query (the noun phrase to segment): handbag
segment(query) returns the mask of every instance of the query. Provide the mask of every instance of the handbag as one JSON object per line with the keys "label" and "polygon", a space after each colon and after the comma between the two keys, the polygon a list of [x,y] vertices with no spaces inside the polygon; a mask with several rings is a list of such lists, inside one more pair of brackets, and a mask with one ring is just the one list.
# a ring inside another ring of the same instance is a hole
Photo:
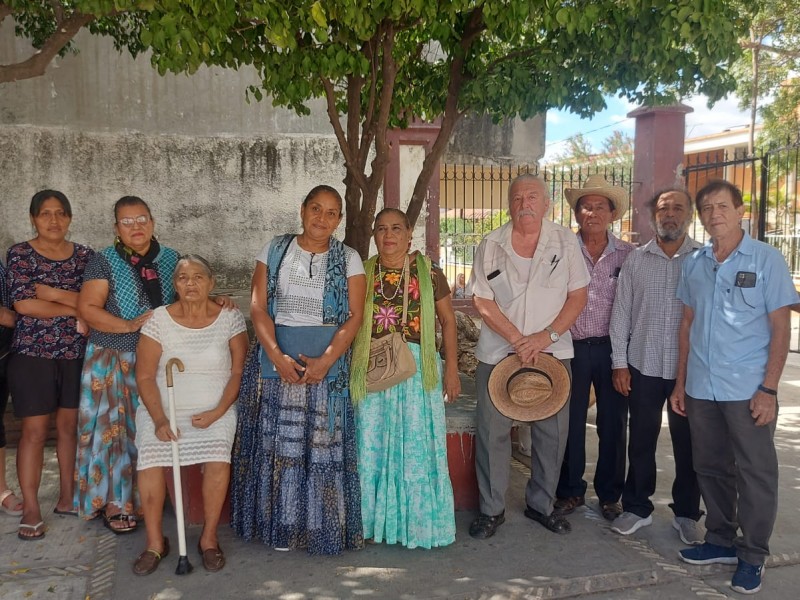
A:
{"label": "handbag", "polygon": [[[333,325],[323,325],[319,326],[275,326],[276,341],[282,353],[288,355],[299,363],[303,364],[299,357],[301,353],[306,357],[313,358],[321,356],[329,346],[339,327]],[[260,351],[261,378],[279,378],[280,376],[274,364],[262,347]],[[341,360],[336,360],[325,377],[329,378],[338,376],[340,368]]]}
{"label": "handbag", "polygon": [[403,272],[404,281],[403,306],[403,312],[399,330],[377,339],[372,339],[370,343],[370,351],[366,377],[366,389],[368,393],[383,391],[392,387],[412,377],[417,371],[416,361],[402,333],[407,323],[407,314],[410,272],[409,267],[409,259],[406,255]]}

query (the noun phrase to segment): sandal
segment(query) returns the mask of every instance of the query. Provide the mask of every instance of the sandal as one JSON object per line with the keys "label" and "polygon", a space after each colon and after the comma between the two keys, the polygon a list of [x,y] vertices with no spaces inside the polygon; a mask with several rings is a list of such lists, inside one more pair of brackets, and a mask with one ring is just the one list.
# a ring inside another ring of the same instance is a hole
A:
{"label": "sandal", "polygon": [[[34,525],[20,523],[18,527],[18,539],[25,541],[35,541],[43,539],[45,536],[45,525],[43,521],[41,521]],[[26,535],[21,532],[30,530],[33,534]]]}
{"label": "sandal", "polygon": [[134,517],[131,515],[120,513],[113,515],[109,515],[103,512],[102,515],[104,526],[115,534],[120,535],[136,531],[137,527],[137,523]]}
{"label": "sandal", "polygon": [[[12,490],[8,489],[0,493],[0,510],[10,516],[21,516],[23,513],[22,501],[18,499]],[[11,506],[6,506],[6,501],[13,497],[17,502],[12,502]],[[13,506],[19,506],[19,509],[14,509]]]}
{"label": "sandal", "polygon": [[158,567],[162,559],[166,557],[169,553],[169,538],[163,537],[163,551],[159,552],[153,549],[147,549],[139,555],[133,565],[133,571],[136,575],[140,575],[144,576],[153,573]]}
{"label": "sandal", "polygon": [[214,572],[221,570],[226,564],[225,557],[218,543],[216,548],[211,548],[203,550],[198,541],[198,551],[202,558],[202,562],[204,567],[207,571]]}

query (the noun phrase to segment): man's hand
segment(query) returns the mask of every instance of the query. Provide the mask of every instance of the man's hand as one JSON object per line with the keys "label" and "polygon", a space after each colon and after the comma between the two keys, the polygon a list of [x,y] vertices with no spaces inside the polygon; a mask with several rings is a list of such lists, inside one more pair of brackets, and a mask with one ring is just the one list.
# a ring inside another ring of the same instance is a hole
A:
{"label": "man's hand", "polygon": [[523,364],[535,364],[539,353],[551,345],[552,341],[548,332],[544,330],[527,336],[522,337],[514,343],[514,348],[520,359]]}
{"label": "man's hand", "polygon": [[628,397],[631,390],[631,375],[628,368],[612,369],[612,383],[615,390],[623,396]]}
{"label": "man's hand", "polygon": [[757,390],[750,401],[750,406],[751,414],[755,421],[755,426],[763,426],[772,422],[777,417],[777,397]]}
{"label": "man's hand", "polygon": [[673,411],[678,415],[686,417],[685,404],[685,391],[683,386],[676,385],[669,399]]}

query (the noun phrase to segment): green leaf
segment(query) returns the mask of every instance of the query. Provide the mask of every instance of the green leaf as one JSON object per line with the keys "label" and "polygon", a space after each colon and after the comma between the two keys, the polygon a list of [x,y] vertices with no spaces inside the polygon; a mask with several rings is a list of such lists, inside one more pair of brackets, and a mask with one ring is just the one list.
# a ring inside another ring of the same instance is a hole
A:
{"label": "green leaf", "polygon": [[310,11],[313,19],[319,27],[327,27],[328,24],[324,8],[322,6],[319,0],[312,5]]}

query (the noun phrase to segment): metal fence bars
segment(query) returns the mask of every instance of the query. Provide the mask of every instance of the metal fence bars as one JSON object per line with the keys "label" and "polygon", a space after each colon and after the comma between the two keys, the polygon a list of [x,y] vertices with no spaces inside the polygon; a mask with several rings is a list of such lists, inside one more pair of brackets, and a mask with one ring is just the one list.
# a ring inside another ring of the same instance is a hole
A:
{"label": "metal fence bars", "polygon": [[[508,207],[508,192],[511,181],[519,175],[530,173],[542,177],[546,183],[552,199],[549,217],[555,222],[571,228],[576,227],[572,211],[564,196],[563,189],[581,187],[588,176],[599,173],[603,175],[609,183],[623,187],[631,194],[631,168],[621,166],[546,166],[540,169],[537,165],[495,166],[444,164],[441,169],[440,178],[439,216],[440,246],[439,252],[440,264],[450,282],[455,282],[457,275],[463,273],[468,281],[471,272],[474,251],[484,236],[509,220]],[[621,221],[614,223],[614,232],[624,239],[631,239],[631,215],[630,210]]]}

